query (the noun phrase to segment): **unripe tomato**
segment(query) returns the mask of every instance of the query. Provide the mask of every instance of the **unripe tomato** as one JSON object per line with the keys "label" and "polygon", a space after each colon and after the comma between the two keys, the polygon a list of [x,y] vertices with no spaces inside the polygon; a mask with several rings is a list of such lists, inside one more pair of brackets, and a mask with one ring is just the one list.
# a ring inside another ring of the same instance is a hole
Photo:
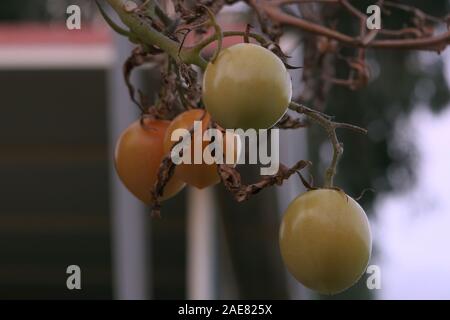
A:
{"label": "unripe tomato", "polygon": [[[152,203],[151,191],[154,187],[161,162],[165,156],[164,152],[163,143],[164,135],[171,121],[145,119],[142,125],[139,120],[133,123],[122,133],[117,143],[115,151],[115,167],[119,177],[128,190],[147,205]],[[179,192],[186,185],[182,181],[172,177],[165,187],[162,200],[169,198]]]}
{"label": "unripe tomato", "polygon": [[[190,185],[194,186],[200,189],[216,184],[220,182],[220,178],[217,171],[217,164],[207,164],[203,162],[199,164],[194,164],[194,139],[192,136],[191,145],[191,155],[192,163],[188,164],[184,163],[177,165],[175,173],[176,177]],[[186,111],[177,116],[171,123],[167,130],[164,141],[164,149],[166,153],[170,152],[172,147],[177,141],[171,141],[171,136],[173,131],[181,128],[189,130],[194,126],[194,121],[202,121],[201,132],[202,138],[210,122],[210,115],[205,110],[197,109],[191,109],[193,110]],[[202,140],[201,147],[202,155],[204,150],[211,142]],[[223,149],[224,156],[226,154],[226,146],[224,142]],[[222,138],[226,141],[225,137]]]}
{"label": "unripe tomato", "polygon": [[208,111],[216,122],[224,128],[265,129],[272,127],[285,113],[292,97],[292,86],[291,79],[283,63],[274,53],[258,45],[246,43],[240,43],[221,51],[214,63],[209,63],[204,74],[203,85],[203,101]]}
{"label": "unripe tomato", "polygon": [[327,294],[334,294],[342,291],[353,285],[360,277],[367,266],[371,254],[372,240],[368,219],[364,211],[355,200],[340,191],[329,189],[318,189],[320,190],[309,191],[296,198],[289,206],[283,218],[280,230],[280,246],[282,258],[291,274],[300,282],[307,287],[320,293]]}

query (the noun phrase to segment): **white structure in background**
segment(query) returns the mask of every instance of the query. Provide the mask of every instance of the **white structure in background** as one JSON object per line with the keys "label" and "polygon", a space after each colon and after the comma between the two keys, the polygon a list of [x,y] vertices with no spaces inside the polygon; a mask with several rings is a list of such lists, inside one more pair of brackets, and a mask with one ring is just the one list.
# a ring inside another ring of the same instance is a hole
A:
{"label": "white structure in background", "polygon": [[[289,166],[293,165],[300,159],[308,160],[307,139],[306,130],[280,130],[280,162]],[[280,215],[281,217],[291,201],[296,198],[299,194],[305,190],[299,178],[295,175],[288,180],[284,182],[282,186],[277,187],[277,192]],[[297,38],[286,35],[281,44],[283,50],[293,57],[289,62],[293,65],[301,65],[302,61],[302,49],[296,45]],[[292,299],[304,299],[306,294],[306,289],[302,286],[286,271],[286,276],[288,280],[288,286],[290,293]],[[293,96],[296,96],[302,87],[297,87],[301,82],[302,73],[295,69],[294,72],[290,72],[294,89]],[[294,118],[299,115],[293,114]],[[294,47],[298,47],[292,51]]]}
{"label": "white structure in background", "polygon": [[50,27],[37,24],[13,25],[15,24],[8,25],[4,24],[0,31],[0,40],[1,44],[0,53],[0,68],[3,70],[19,70],[62,69],[66,70],[77,69],[105,69],[112,65],[114,58],[114,52],[111,47],[108,39],[107,30],[100,28],[85,30],[81,33],[76,31],[72,33],[65,28]]}
{"label": "white structure in background", "polygon": [[[111,183],[111,200],[113,247],[114,275],[115,299],[149,299],[150,273],[148,238],[149,213],[145,213],[144,206],[133,196],[128,192],[118,178],[111,163],[110,171]],[[127,88],[124,83],[122,65],[130,53],[133,47],[126,38],[114,34],[115,59],[110,68],[109,75],[108,90],[109,96],[108,105],[110,148],[110,159],[113,159],[114,146],[120,134],[128,125],[136,120],[138,116],[137,109],[130,100]]]}
{"label": "white structure in background", "polygon": [[217,278],[216,274],[218,230],[216,220],[217,211],[214,206],[213,193],[211,188],[207,188],[200,190],[193,187],[188,187],[188,207],[187,230],[187,299],[199,300],[204,299],[217,299]]}

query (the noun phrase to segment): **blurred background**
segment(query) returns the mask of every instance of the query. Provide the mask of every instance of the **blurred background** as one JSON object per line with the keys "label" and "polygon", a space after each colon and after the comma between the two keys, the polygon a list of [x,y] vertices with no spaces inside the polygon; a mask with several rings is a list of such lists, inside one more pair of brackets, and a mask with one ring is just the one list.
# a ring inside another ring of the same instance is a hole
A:
{"label": "blurred background", "polygon": [[[292,279],[282,264],[277,241],[280,219],[289,202],[304,190],[298,178],[293,177],[280,188],[268,189],[238,205],[221,185],[201,191],[186,188],[181,194],[164,203],[161,219],[151,219],[149,211],[123,188],[113,170],[112,151],[119,133],[138,117],[138,110],[130,101],[122,76],[122,65],[133,48],[126,40],[113,34],[100,17],[92,0],[1,0],[0,8],[0,299],[77,299],[234,299],[327,299],[302,287]],[[436,52],[369,51],[372,77],[368,86],[358,91],[335,86],[327,98],[326,112],[340,121],[353,123],[370,129],[367,137],[345,132],[339,134],[346,147],[336,183],[356,198],[365,188],[373,188],[360,201],[370,217],[374,238],[374,250],[370,264],[379,266],[381,273],[381,290],[368,290],[366,284],[368,275],[364,274],[358,284],[333,299],[450,299],[450,234],[447,230],[450,226],[450,107],[450,51]],[[281,132],[281,161],[290,165],[301,159],[312,159],[318,183],[332,152],[320,127]],[[150,65],[133,74],[133,82],[151,96],[157,94],[160,74],[158,67]],[[225,9],[219,20],[230,29],[244,29],[248,9],[244,4]],[[449,12],[449,1],[412,1],[428,13],[442,16]],[[290,51],[293,66],[302,63],[302,44],[291,35],[282,39],[282,45]],[[66,29],[67,7],[75,3],[81,7],[81,30]],[[78,265],[81,269],[81,290],[67,290],[68,265]],[[257,181],[259,168],[242,166],[245,181]],[[302,90],[301,70],[291,72],[296,91]]]}

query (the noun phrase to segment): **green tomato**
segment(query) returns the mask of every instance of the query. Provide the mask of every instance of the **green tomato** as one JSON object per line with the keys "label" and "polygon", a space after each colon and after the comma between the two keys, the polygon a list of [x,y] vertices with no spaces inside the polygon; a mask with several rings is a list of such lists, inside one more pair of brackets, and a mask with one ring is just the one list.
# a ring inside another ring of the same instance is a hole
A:
{"label": "green tomato", "polygon": [[272,127],[285,113],[290,102],[292,94],[292,86],[291,79],[282,61],[270,51],[258,45],[246,43],[240,43],[221,51],[214,63],[209,63],[206,69],[203,80],[203,101],[208,111],[216,122],[224,128],[265,129]]}
{"label": "green tomato", "polygon": [[356,201],[343,192],[330,189],[318,189],[320,190],[309,191],[296,198],[288,207],[282,221],[279,238],[281,254],[285,264],[292,275],[305,286],[322,294],[336,294],[350,287],[359,279],[366,268],[371,254],[372,240],[369,222],[364,211]]}

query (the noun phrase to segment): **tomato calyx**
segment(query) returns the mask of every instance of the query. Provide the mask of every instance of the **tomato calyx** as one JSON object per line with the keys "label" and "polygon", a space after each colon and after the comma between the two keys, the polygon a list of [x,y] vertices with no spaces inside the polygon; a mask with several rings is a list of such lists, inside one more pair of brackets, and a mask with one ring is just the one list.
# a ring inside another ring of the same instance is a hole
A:
{"label": "tomato calyx", "polygon": [[[297,172],[299,176],[303,179],[302,182],[306,188],[306,192],[323,189],[326,190],[334,190],[339,192],[347,197],[351,197],[341,188],[336,186],[330,187],[313,187],[301,176],[300,172]],[[367,192],[371,192],[375,193],[375,189],[371,188],[364,188],[357,197],[352,197],[355,201],[359,201],[365,196]]]}
{"label": "tomato calyx", "polygon": [[313,177],[314,176],[310,175],[310,179],[308,182],[301,173],[300,171],[297,171],[297,175],[298,175],[303,185],[307,191],[312,191],[321,189],[325,189],[338,191],[342,193],[346,193],[345,192],[342,188],[335,186],[331,186],[315,187],[314,184]]}
{"label": "tomato calyx", "polygon": [[[332,187],[313,187],[304,185],[306,189],[305,193],[319,190],[331,190],[336,191],[346,197],[348,202],[348,196],[344,190],[342,188],[334,186]],[[354,200],[358,200],[360,199],[356,199]]]}
{"label": "tomato calyx", "polygon": [[301,172],[298,171],[296,172],[300,179],[303,185],[307,190],[308,191],[313,190],[317,190],[318,188],[314,186],[313,176],[311,174],[310,176],[310,180],[308,181],[305,179],[301,173]]}

